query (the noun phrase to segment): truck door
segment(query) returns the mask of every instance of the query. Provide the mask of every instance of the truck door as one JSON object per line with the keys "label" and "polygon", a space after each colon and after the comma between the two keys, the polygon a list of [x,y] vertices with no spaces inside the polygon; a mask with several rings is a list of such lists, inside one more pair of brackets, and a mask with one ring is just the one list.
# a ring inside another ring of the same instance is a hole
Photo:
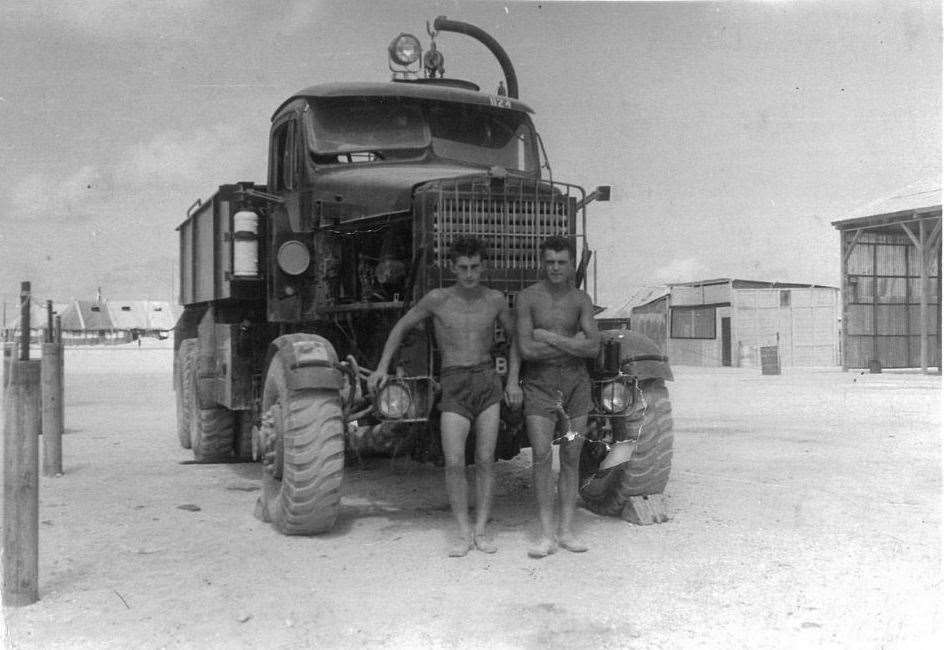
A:
{"label": "truck door", "polygon": [[272,193],[280,195],[284,200],[283,208],[293,231],[302,230],[299,199],[300,171],[301,170],[299,132],[295,115],[289,115],[287,119],[282,120],[273,127],[270,150],[268,189]]}
{"label": "truck door", "polygon": [[311,270],[307,263],[311,258],[312,237],[302,213],[300,195],[302,162],[299,124],[296,113],[288,112],[274,123],[270,142],[268,191],[281,197],[283,202],[273,208],[268,228],[269,270],[267,283],[268,307],[268,320],[275,322],[296,322],[300,320],[304,305],[311,299],[306,293],[311,284],[310,280]]}

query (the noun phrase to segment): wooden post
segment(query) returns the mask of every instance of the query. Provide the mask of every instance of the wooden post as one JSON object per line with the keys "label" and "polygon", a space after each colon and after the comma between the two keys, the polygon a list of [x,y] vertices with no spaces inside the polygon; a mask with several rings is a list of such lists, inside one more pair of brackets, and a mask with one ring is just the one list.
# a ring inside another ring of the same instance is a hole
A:
{"label": "wooden post", "polygon": [[61,429],[63,433],[65,429],[64,416],[64,344],[62,338],[62,333],[61,316],[57,315],[55,319],[55,341],[59,347],[59,378],[60,390],[59,413],[59,420]]}
{"label": "wooden post", "polygon": [[920,264],[919,272],[920,276],[919,317],[920,321],[920,361],[923,373],[927,373],[928,343],[928,302],[927,298],[928,288],[928,263],[926,245],[925,220],[918,220],[918,226],[919,230],[917,238],[903,222],[901,227],[911,240],[915,247]]}
{"label": "wooden post", "polygon": [[51,300],[47,300],[47,323],[45,331],[45,341],[50,342],[54,341],[53,324],[53,306]]}
{"label": "wooden post", "polygon": [[846,357],[848,347],[847,336],[847,322],[848,314],[847,305],[850,300],[848,294],[849,290],[848,271],[848,257],[855,245],[853,240],[847,249],[845,241],[847,231],[840,230],[840,282],[841,318],[840,322],[841,326],[839,341],[840,350],[839,350],[841,370],[844,372],[848,371],[848,365]]}
{"label": "wooden post", "polygon": [[928,261],[925,251],[926,241],[925,222],[922,218],[919,222],[919,231],[918,240],[920,244],[918,252],[920,263],[920,297],[919,310],[921,323],[920,332],[920,360],[922,372],[927,374],[928,364]]}
{"label": "wooden post", "polygon": [[41,375],[42,417],[41,421],[43,442],[43,461],[42,470],[43,476],[49,477],[60,476],[62,472],[62,437],[63,429],[61,417],[63,412],[62,406],[63,396],[60,356],[62,351],[60,342],[47,342],[42,344]]}
{"label": "wooden post", "polygon": [[20,327],[21,337],[20,360],[29,360],[30,333],[31,329],[30,317],[31,285],[29,281],[21,282],[20,304],[21,310]]}
{"label": "wooden post", "polygon": [[5,392],[6,388],[10,381],[11,365],[16,355],[15,350],[17,345],[13,342],[3,342],[3,358],[2,362],[3,378],[3,391]]}
{"label": "wooden post", "polygon": [[4,606],[19,606],[28,605],[38,600],[38,438],[40,431],[40,361],[19,360],[10,363],[11,378],[4,396],[4,428],[3,571],[2,602]]}

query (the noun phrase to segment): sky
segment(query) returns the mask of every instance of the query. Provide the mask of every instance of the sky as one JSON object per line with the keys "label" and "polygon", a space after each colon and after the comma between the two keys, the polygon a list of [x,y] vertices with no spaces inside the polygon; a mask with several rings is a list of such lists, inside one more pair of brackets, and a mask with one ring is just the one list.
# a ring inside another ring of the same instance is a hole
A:
{"label": "sky", "polygon": [[[14,311],[21,281],[28,280],[39,299],[94,298],[98,289],[110,299],[170,299],[176,279],[177,232],[190,204],[213,193],[219,184],[248,180],[264,182],[269,121],[280,101],[301,88],[326,81],[388,81],[387,46],[399,32],[412,32],[427,44],[426,23],[441,15],[480,26],[503,44],[516,69],[521,99],[532,108],[556,178],[584,186],[612,185],[612,200],[588,208],[588,241],[597,258],[596,303],[618,307],[642,287],[720,277],[839,285],[839,237],[831,222],[917,179],[941,175],[942,22],[940,2],[811,1],[729,2],[387,2],[86,0],[67,2],[5,0],[0,6],[0,172],[6,189],[0,193],[0,297]],[[471,79],[490,92],[503,76],[486,48],[466,36],[443,33],[437,40],[448,76]]]}

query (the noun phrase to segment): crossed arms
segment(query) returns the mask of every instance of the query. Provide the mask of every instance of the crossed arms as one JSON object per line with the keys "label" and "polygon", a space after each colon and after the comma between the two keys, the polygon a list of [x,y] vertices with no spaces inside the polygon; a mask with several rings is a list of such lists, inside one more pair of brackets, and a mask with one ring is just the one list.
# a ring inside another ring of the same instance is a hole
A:
{"label": "crossed arms", "polygon": [[536,361],[561,357],[563,354],[580,358],[594,358],[599,350],[600,336],[593,314],[592,304],[588,296],[583,291],[579,293],[578,316],[577,320],[578,330],[574,336],[569,337],[544,328],[534,328],[532,311],[534,304],[533,297],[527,292],[521,292],[516,310],[517,318],[516,328],[518,344],[522,359]]}

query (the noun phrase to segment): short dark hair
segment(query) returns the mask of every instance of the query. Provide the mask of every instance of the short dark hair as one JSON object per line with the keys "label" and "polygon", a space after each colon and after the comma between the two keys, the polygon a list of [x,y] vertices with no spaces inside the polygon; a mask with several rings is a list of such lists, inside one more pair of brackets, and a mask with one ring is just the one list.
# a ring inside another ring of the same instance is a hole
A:
{"label": "short dark hair", "polygon": [[539,252],[542,259],[543,259],[545,251],[549,250],[559,252],[566,250],[569,252],[571,260],[576,262],[576,246],[572,238],[561,236],[550,236],[543,241],[539,248]]}
{"label": "short dark hair", "polygon": [[450,247],[449,254],[450,260],[454,263],[462,256],[471,257],[478,256],[483,260],[487,259],[487,245],[481,240],[472,236],[460,236],[454,240]]}

